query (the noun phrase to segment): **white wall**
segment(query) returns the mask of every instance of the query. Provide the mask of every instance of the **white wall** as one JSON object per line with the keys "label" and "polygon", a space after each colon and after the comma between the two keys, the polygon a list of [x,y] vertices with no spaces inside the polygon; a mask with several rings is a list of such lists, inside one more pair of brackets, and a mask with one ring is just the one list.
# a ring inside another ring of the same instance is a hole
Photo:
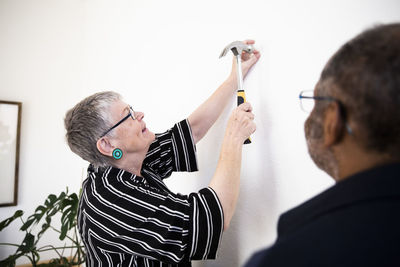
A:
{"label": "white wall", "polygon": [[[0,0],[0,100],[23,101],[18,207],[0,208],[0,221],[9,216],[17,209],[24,209],[28,214],[51,193],[58,193],[67,186],[73,191],[78,191],[86,163],[70,152],[64,141],[63,119],[65,112],[81,99],[97,91],[106,90],[118,90],[135,109],[145,112],[148,127],[156,132],[165,130],[175,122],[188,116],[229,74],[231,58],[218,59],[219,53],[231,41],[253,38],[263,56],[246,81],[247,98],[254,108],[258,130],[252,137],[253,143],[243,149],[243,159],[241,193],[236,213],[230,228],[224,235],[218,259],[196,264],[196,266],[239,266],[257,249],[271,244],[276,236],[276,225],[279,214],[320,192],[333,184],[327,175],[317,169],[309,158],[304,140],[303,125],[306,116],[299,108],[298,91],[313,88],[326,61],[339,46],[362,30],[379,22],[400,21],[400,2],[395,0],[353,0],[317,1],[247,0],[195,1],[173,0],[169,1],[141,0],[120,1],[70,0],[66,1],[46,0],[34,1]],[[215,169],[224,128],[230,111],[236,99],[232,99],[232,104],[197,147],[200,171],[192,174],[175,174],[166,182],[176,192],[189,193],[207,185]],[[18,242],[22,236],[17,233],[17,224],[0,234],[0,242]],[[0,247],[0,258],[4,258],[11,250]],[[55,242],[57,235],[47,237],[47,242]]]}

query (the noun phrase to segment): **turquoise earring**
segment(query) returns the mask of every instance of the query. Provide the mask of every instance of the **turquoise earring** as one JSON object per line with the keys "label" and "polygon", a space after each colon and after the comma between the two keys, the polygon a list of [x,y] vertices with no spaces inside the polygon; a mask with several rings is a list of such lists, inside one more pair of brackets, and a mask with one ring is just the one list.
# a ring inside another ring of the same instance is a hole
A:
{"label": "turquoise earring", "polygon": [[118,160],[122,158],[123,153],[121,149],[117,148],[113,150],[112,154],[114,159]]}

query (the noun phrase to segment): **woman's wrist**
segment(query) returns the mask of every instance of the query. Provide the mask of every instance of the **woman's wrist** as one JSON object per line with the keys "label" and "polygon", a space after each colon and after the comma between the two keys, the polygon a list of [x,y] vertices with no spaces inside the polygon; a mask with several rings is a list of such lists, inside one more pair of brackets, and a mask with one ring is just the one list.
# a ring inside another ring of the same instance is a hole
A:
{"label": "woman's wrist", "polygon": [[243,141],[243,137],[240,136],[236,133],[226,133],[224,137],[223,144],[222,146],[225,148],[233,148],[242,147],[243,143],[245,139]]}
{"label": "woman's wrist", "polygon": [[231,74],[225,81],[224,83],[228,86],[227,87],[231,88],[233,92],[237,90],[237,78],[236,74]]}

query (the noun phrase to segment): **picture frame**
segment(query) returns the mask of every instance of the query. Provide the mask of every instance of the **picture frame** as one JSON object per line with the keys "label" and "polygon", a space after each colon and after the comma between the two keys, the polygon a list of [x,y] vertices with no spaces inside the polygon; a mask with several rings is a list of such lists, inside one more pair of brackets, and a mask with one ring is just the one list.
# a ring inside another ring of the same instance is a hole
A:
{"label": "picture frame", "polygon": [[0,207],[11,206],[16,206],[18,198],[18,186],[19,164],[20,135],[22,102],[4,101],[0,100],[0,175]]}

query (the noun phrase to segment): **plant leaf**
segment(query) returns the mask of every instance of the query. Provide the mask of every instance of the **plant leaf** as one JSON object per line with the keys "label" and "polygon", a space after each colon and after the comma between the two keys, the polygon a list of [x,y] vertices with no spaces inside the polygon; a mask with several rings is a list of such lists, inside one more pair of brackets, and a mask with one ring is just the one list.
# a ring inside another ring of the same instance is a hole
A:
{"label": "plant leaf", "polygon": [[9,267],[15,267],[16,265],[16,260],[20,257],[24,255],[22,254],[13,254],[15,255],[11,255],[5,259],[1,261],[0,262],[0,266]]}
{"label": "plant leaf", "polygon": [[76,224],[76,218],[78,209],[79,201],[78,196],[74,193],[73,193],[67,197],[69,198],[64,199],[64,200],[61,205],[63,213],[61,219],[61,226],[62,224],[60,238],[62,241],[65,237],[68,231],[73,228]]}
{"label": "plant leaf", "polygon": [[50,207],[54,206],[54,203],[58,200],[56,196],[57,195],[51,194],[50,194],[45,201],[45,203],[46,207]]}
{"label": "plant leaf", "polygon": [[68,225],[64,224],[61,226],[61,232],[59,238],[60,240],[64,240],[66,236],[69,229],[68,230]]}
{"label": "plant leaf", "polygon": [[28,220],[24,223],[20,229],[21,231],[25,231],[34,223],[36,219],[35,218],[30,216],[29,218],[28,216]]}
{"label": "plant leaf", "polygon": [[39,232],[37,236],[38,236],[38,239],[42,238],[41,237],[48,228],[49,230],[50,224],[46,223],[45,222],[42,226],[42,228],[40,232]]}
{"label": "plant leaf", "polygon": [[[12,255],[0,261],[0,267],[8,267],[15,266],[17,258],[24,256],[29,257],[33,264],[37,263],[39,261],[40,257],[37,246],[38,242],[47,230],[51,228],[52,216],[56,215],[59,211],[61,214],[61,222],[60,239],[64,240],[69,231],[77,226],[77,215],[79,203],[79,199],[76,193],[68,195],[68,187],[65,192],[61,192],[58,196],[51,194],[47,197],[43,204],[38,206],[35,210],[35,212],[28,217],[19,230],[27,231],[22,243],[18,247],[17,251]],[[78,252],[70,262],[65,258],[63,256],[56,261],[52,261],[46,264],[34,265],[36,266],[53,266],[57,267],[66,266],[70,267],[72,262],[85,263],[85,253],[82,242],[77,235],[74,235],[74,244],[77,244],[77,248]],[[9,225],[13,221],[23,215],[23,211],[18,210],[12,217],[8,218],[0,223],[0,231]],[[46,220],[40,224],[39,232],[34,228],[39,224],[41,220]],[[38,233],[34,235],[37,231]]]}
{"label": "plant leaf", "polygon": [[40,223],[39,222],[44,215],[45,215],[49,208],[41,205],[37,207],[35,211],[35,214],[33,215],[36,219],[36,223]]}
{"label": "plant leaf", "polygon": [[19,247],[17,251],[17,252],[21,252],[25,254],[28,253],[33,252],[35,249],[34,243],[35,239],[35,235],[34,237],[31,233],[27,233],[22,243]]}
{"label": "plant leaf", "polygon": [[17,210],[14,214],[14,215],[0,222],[0,231],[1,231],[6,227],[12,222],[16,219],[22,216],[23,215],[23,211],[21,210]]}

